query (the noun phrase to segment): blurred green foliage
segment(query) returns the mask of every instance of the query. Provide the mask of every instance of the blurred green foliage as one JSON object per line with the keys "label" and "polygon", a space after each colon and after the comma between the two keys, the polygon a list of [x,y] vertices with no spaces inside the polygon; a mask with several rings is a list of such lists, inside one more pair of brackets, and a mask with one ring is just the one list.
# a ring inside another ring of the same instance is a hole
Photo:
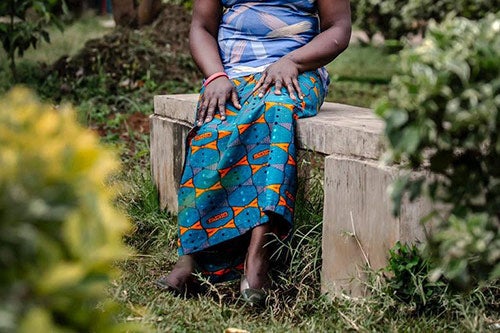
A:
{"label": "blurred green foliage", "polygon": [[389,160],[401,162],[404,168],[426,170],[434,175],[424,180],[425,176],[400,178],[394,185],[392,195],[396,202],[396,212],[404,192],[409,192],[411,200],[426,193],[439,208],[431,218],[439,221],[430,236],[428,250],[432,258],[436,260],[438,267],[432,276],[436,279],[443,275],[461,287],[469,287],[479,280],[500,278],[500,61],[500,13],[489,15],[477,22],[463,18],[449,17],[441,24],[431,23],[422,45],[415,48],[408,47],[401,52],[401,73],[393,77],[388,96],[375,110],[386,122],[386,134],[389,145]]}
{"label": "blurred green foliage", "polygon": [[58,0],[9,0],[0,2],[0,17],[4,18],[0,22],[0,40],[4,49],[8,56],[10,63],[10,68],[14,77],[17,78],[15,57],[22,57],[25,51],[31,47],[36,48],[40,41],[50,42],[50,36],[47,27],[49,23],[54,23],[62,32],[63,26],[61,22],[54,13],[53,9],[62,1]]}
{"label": "blurred green foliage", "polygon": [[50,106],[42,104],[25,88],[15,88],[0,101],[0,239],[0,332],[105,332],[124,331],[125,325],[115,323],[118,307],[107,293],[111,280],[118,277],[118,271],[112,266],[118,261],[127,258],[129,251],[122,243],[122,237],[130,227],[127,218],[112,205],[120,188],[110,178],[119,170],[119,163],[113,152],[100,147],[98,136],[77,124],[74,113],[69,107],[62,107],[56,110]]}
{"label": "blurred green foliage", "polygon": [[498,10],[498,2],[495,6],[495,0],[396,0],[351,0],[354,21],[356,26],[365,31],[372,37],[376,32],[381,32],[386,39],[399,39],[409,33],[414,33],[423,32],[431,19],[435,20],[439,22],[451,13],[471,19],[478,19],[485,16],[488,12]]}

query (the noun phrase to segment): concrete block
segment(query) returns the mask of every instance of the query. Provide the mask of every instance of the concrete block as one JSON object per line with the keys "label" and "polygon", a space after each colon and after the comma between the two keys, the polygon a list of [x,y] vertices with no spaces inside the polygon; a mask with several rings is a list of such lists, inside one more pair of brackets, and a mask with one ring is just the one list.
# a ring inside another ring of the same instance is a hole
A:
{"label": "concrete block", "polygon": [[384,124],[370,109],[335,103],[324,103],[320,111],[317,116],[310,118],[299,119],[297,123],[297,132],[299,147],[306,149],[310,149],[326,155],[337,154],[352,156],[357,156],[363,158],[377,159],[381,156],[383,149],[381,138]]}
{"label": "concrete block", "polygon": [[169,210],[174,213],[178,211],[177,194],[185,157],[185,141],[190,128],[186,123],[169,118],[160,116],[155,114],[150,117],[151,136],[150,151],[151,168],[152,176],[159,192],[160,208]]}
{"label": "concrete block", "polygon": [[[384,126],[382,121],[376,117],[370,109],[335,103],[324,103],[318,115],[311,118],[299,119],[297,125],[297,134],[299,147],[303,149],[309,149],[325,155],[338,154],[376,159],[382,154],[381,134]],[[154,101],[155,114],[184,122],[188,124],[193,124],[195,119],[195,110],[198,99],[198,94],[186,94],[182,95],[167,95],[155,96]]]}
{"label": "concrete block", "polygon": [[[374,269],[385,267],[389,249],[398,241],[411,242],[424,237],[423,229],[419,223],[420,218],[430,211],[430,203],[421,200],[413,203],[403,202],[400,217],[394,218],[391,213],[391,202],[386,189],[397,176],[397,168],[382,167],[376,160],[382,155],[381,135],[384,124],[368,109],[333,103],[325,103],[317,117],[299,119],[297,125],[297,142],[301,149],[314,150],[316,154],[299,154],[299,161],[308,156],[311,163],[302,163],[299,173],[307,176],[312,165],[322,166],[324,157],[324,201],[322,290],[326,292],[346,292],[354,296],[365,294],[361,284],[352,278],[363,280],[363,266],[368,265]],[[151,165],[153,177],[159,191],[161,207],[177,213],[177,193],[185,156],[185,138],[195,119],[195,110],[198,99],[198,94],[154,96],[155,114],[151,116]]]}
{"label": "concrete block", "polygon": [[406,242],[419,240],[424,238],[424,231],[419,222],[422,217],[430,210],[430,204],[422,200],[411,203],[403,202],[400,218],[392,217],[391,210],[392,204],[387,191],[388,186],[392,183],[398,173],[397,168],[382,167],[375,161],[361,160],[332,155],[325,159],[323,234],[322,247],[323,258],[322,285],[322,291],[335,293],[342,292],[355,296],[359,296],[365,293],[360,283],[364,278],[364,267],[368,266],[375,270],[386,266],[387,262],[388,251],[398,240]]}

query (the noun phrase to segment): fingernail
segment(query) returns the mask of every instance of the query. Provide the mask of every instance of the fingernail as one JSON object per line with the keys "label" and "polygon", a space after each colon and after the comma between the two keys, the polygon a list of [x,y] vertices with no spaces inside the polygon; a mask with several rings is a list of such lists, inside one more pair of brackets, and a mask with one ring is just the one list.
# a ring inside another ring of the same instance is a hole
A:
{"label": "fingernail", "polygon": [[261,93],[259,93],[258,97],[263,97],[263,94]]}

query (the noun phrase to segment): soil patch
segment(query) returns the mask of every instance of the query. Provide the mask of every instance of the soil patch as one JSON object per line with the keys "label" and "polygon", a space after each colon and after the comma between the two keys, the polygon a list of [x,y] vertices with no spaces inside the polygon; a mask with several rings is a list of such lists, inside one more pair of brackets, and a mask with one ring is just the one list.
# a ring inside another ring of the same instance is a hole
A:
{"label": "soil patch", "polygon": [[191,15],[183,6],[167,5],[154,23],[139,30],[119,28],[101,38],[88,41],[80,52],[72,57],[65,56],[56,61],[49,70],[56,73],[61,80],[61,93],[66,94],[71,93],[78,89],[78,82],[87,83],[90,76],[99,76],[104,89],[111,94],[125,90],[129,91],[141,88],[149,82],[153,82],[156,86],[165,84],[164,93],[179,93],[193,90],[201,80],[201,76],[189,54],[188,41],[188,34]]}
{"label": "soil patch", "polygon": [[51,81],[50,98],[56,101],[68,100],[77,105],[86,102],[91,113],[84,115],[87,120],[87,125],[108,141],[123,142],[127,148],[123,154],[133,157],[144,145],[145,138],[149,132],[149,116],[153,111],[153,95],[197,92],[202,78],[190,55],[188,35],[191,15],[183,6],[167,4],[154,23],[139,30],[119,27],[101,38],[88,41],[78,54],[71,57],[65,56],[46,68],[47,81]]}

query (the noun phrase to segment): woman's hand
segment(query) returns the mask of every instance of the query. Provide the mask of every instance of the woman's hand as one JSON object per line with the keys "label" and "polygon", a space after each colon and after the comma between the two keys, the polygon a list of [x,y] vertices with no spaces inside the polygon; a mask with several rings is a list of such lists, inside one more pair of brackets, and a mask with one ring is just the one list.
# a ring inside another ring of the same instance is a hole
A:
{"label": "woman's hand", "polygon": [[301,99],[304,97],[299,84],[298,79],[299,72],[297,64],[291,59],[285,56],[276,62],[268,66],[255,86],[254,91],[258,91],[259,97],[263,97],[266,92],[274,85],[274,93],[280,96],[282,87],[285,87],[288,91],[291,99],[296,100],[298,95]]}
{"label": "woman's hand", "polygon": [[213,118],[216,110],[220,111],[221,120],[225,120],[226,116],[225,111],[227,102],[231,101],[234,106],[239,109],[241,108],[236,90],[234,86],[228,78],[224,77],[219,77],[206,86],[201,98],[201,102],[198,114],[197,124],[200,126],[204,123],[210,122]]}

